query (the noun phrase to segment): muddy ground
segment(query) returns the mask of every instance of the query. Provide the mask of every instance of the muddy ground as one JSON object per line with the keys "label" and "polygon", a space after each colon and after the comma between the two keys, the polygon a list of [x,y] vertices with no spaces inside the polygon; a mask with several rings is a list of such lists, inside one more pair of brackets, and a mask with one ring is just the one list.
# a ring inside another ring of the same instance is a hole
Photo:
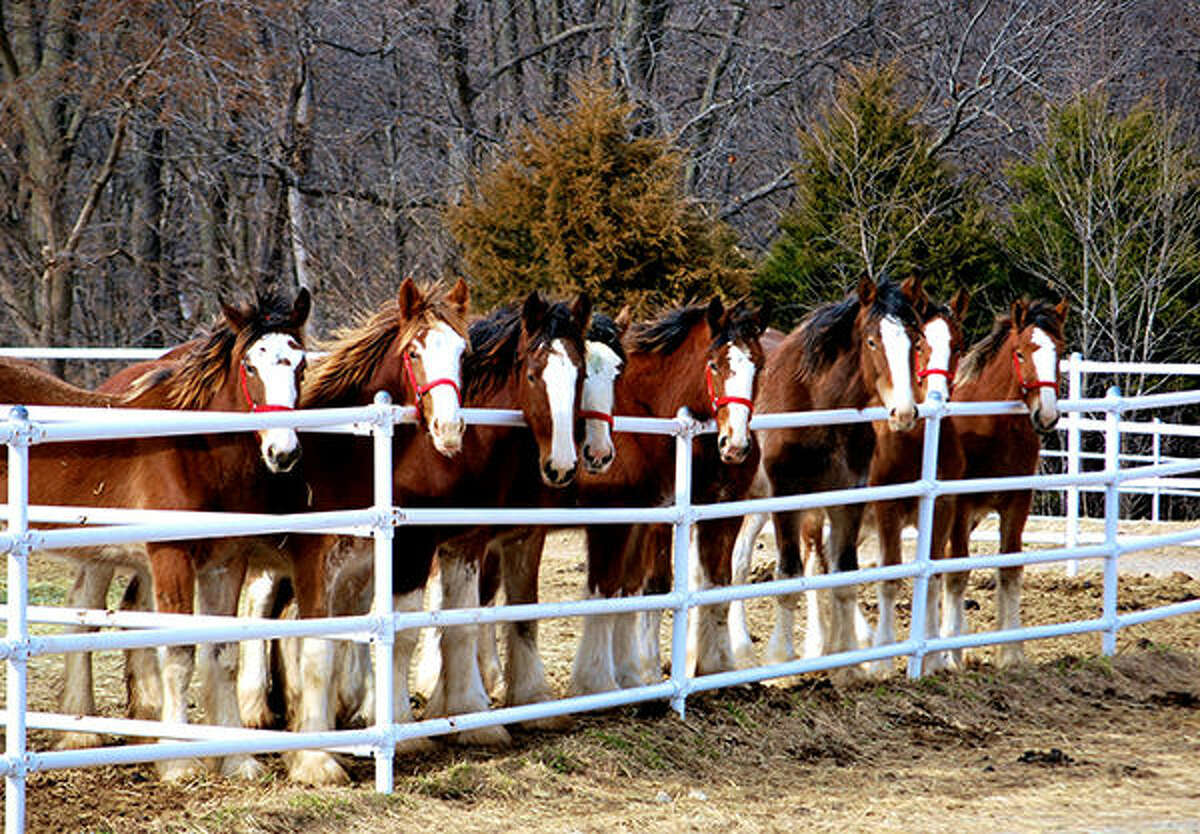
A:
{"label": "muddy ground", "polygon": [[[686,722],[656,705],[579,716],[569,733],[516,733],[514,747],[500,752],[443,747],[426,756],[397,759],[397,792],[388,798],[373,794],[371,762],[353,761],[354,787],[316,790],[288,785],[278,757],[267,757],[272,775],[250,786],[213,779],[186,785],[159,784],[150,765],[34,774],[29,781],[29,831],[288,832],[526,831],[547,832],[693,831],[1200,831],[1200,615],[1123,629],[1115,659],[1099,657],[1099,635],[1059,638],[1027,645],[1028,665],[1003,672],[992,667],[990,650],[980,650],[965,673],[837,688],[822,674],[691,697]],[[1023,620],[1036,624],[1097,616],[1103,589],[1096,573],[1069,579],[1059,570],[1037,570],[1027,576]],[[1155,576],[1153,552],[1122,578],[1119,607],[1132,610],[1200,597],[1200,570]],[[545,599],[579,598],[583,577],[578,534],[553,535],[541,582]],[[551,683],[564,690],[580,621],[544,621],[540,634]],[[34,709],[52,709],[60,685],[61,659],[44,657],[33,666],[30,689]],[[67,575],[61,567],[35,560],[32,595],[35,602],[61,604]],[[102,713],[121,714],[119,658],[109,652],[97,664]],[[993,615],[990,574],[972,575],[969,610],[975,629],[987,627]],[[748,611],[759,648],[770,631],[771,602],[754,600]],[[1161,551],[1161,564],[1192,570],[1192,550]],[[768,535],[761,540],[755,576],[768,575],[773,543]],[[31,733],[32,747],[45,749],[53,741],[49,733]],[[872,617],[874,590],[864,587],[860,599]]]}

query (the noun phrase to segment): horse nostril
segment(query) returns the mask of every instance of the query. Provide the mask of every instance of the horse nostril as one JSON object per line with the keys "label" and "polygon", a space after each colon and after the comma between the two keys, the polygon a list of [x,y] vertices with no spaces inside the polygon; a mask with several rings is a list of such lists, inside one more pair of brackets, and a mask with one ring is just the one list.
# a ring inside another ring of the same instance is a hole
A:
{"label": "horse nostril", "polygon": [[549,460],[546,460],[543,465],[543,472],[548,480],[551,482],[557,482],[557,475],[554,468]]}

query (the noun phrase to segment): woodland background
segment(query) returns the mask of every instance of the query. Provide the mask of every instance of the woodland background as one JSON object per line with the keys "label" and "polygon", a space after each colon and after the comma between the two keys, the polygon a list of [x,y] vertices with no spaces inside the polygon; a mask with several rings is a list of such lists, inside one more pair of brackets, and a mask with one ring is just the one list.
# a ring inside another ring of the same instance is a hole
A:
{"label": "woodland background", "polygon": [[[0,344],[176,344],[212,318],[218,297],[244,295],[260,285],[308,286],[316,296],[314,335],[322,336],[393,292],[401,277],[468,276],[480,309],[535,286],[590,290],[611,313],[626,299],[643,308],[711,291],[769,299],[775,323],[787,327],[820,299],[840,296],[865,274],[922,274],[939,293],[964,283],[975,291],[970,337],[977,337],[1017,294],[1071,299],[1071,346],[1090,358],[1189,360],[1200,355],[1194,320],[1200,294],[1200,10],[1186,0],[913,0],[909,2],[708,2],[701,0],[454,0],[423,2],[165,0],[0,0]],[[1130,392],[1151,384],[1130,378]]]}

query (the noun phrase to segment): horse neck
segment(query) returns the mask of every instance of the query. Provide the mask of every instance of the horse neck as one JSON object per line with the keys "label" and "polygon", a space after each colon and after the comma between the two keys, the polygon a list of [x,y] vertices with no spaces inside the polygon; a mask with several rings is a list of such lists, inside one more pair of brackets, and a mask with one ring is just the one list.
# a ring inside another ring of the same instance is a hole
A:
{"label": "horse neck", "polygon": [[704,371],[706,359],[707,337],[703,328],[697,327],[676,350],[668,354],[656,351],[628,350],[626,365],[617,381],[614,393],[614,413],[647,416],[672,417],[680,407],[687,407],[695,419],[711,418],[711,406],[707,393]]}
{"label": "horse neck", "polygon": [[1013,352],[1015,348],[1015,338],[1011,333],[1001,347],[986,363],[974,379],[955,386],[953,399],[967,401],[1008,400],[1021,400],[1020,382],[1015,372],[1013,364]]}

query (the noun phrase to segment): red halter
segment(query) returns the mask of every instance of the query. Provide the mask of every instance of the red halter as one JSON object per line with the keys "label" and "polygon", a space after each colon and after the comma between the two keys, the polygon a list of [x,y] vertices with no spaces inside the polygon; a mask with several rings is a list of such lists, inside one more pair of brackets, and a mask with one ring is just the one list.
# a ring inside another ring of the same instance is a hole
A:
{"label": "red halter", "polygon": [[578,413],[581,418],[586,419],[593,419],[600,420],[607,423],[611,432],[614,426],[614,419],[613,415],[605,412],[593,410],[587,410],[581,409]]}
{"label": "red halter", "polygon": [[711,365],[706,365],[706,382],[708,394],[710,398],[712,411],[714,416],[721,407],[731,404],[741,404],[748,408],[751,414],[753,414],[753,404],[752,400],[742,397],[734,396],[724,396],[718,397],[716,394]]}
{"label": "red halter", "polygon": [[295,410],[290,406],[255,403],[249,391],[246,368],[246,364],[243,360],[239,367],[240,383],[246,401],[252,413],[275,412],[288,411]]}
{"label": "red halter", "polygon": [[440,378],[432,380],[423,385],[418,384],[407,349],[403,354],[403,364],[409,382],[415,393],[417,413],[419,421],[424,425],[425,417],[421,403],[423,396],[436,387],[442,385],[448,385],[455,391],[456,398],[461,406],[461,394],[458,384],[450,378]]}
{"label": "red halter", "polygon": [[[948,369],[925,367],[927,368],[918,368],[916,372],[918,379],[923,380],[931,376],[942,376],[946,381],[948,390],[953,390],[953,379]],[[918,363],[921,357],[918,353]]]}
{"label": "red halter", "polygon": [[1057,377],[1052,381],[1046,381],[1036,380],[1032,382],[1026,382],[1022,373],[1018,350],[1014,348],[1013,353],[1013,361],[1014,371],[1020,386],[1023,395],[1039,388],[1050,388],[1054,390],[1057,396],[1058,390],[1058,382]]}

